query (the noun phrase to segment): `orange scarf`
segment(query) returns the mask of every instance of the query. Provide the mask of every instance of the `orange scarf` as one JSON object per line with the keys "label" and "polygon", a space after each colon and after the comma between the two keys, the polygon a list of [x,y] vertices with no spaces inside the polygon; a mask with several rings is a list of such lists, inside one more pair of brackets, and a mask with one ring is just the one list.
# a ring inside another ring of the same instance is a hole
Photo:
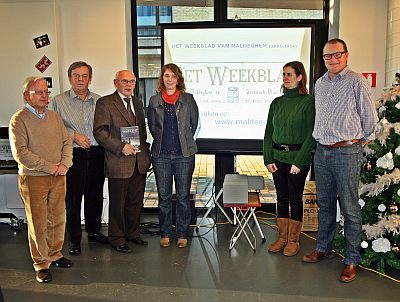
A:
{"label": "orange scarf", "polygon": [[175,105],[177,100],[179,99],[180,94],[180,90],[176,89],[176,90],[172,95],[168,95],[165,91],[164,89],[161,94],[162,94],[162,98],[164,102],[169,103],[167,104]]}

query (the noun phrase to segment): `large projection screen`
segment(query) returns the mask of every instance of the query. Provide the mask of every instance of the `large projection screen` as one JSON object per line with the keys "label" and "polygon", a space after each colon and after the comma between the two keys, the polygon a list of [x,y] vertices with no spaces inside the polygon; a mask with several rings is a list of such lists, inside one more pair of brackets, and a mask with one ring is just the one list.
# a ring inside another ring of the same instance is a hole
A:
{"label": "large projection screen", "polygon": [[197,138],[201,140],[209,140],[214,142],[236,140],[243,142],[263,139],[268,111],[272,100],[281,94],[282,76],[282,68],[285,63],[296,60],[301,61],[310,75],[310,60],[312,27],[305,27],[241,28],[163,28],[163,55],[164,63],[175,63],[181,68],[184,74],[187,92],[192,93],[198,105],[200,114],[200,128]]}

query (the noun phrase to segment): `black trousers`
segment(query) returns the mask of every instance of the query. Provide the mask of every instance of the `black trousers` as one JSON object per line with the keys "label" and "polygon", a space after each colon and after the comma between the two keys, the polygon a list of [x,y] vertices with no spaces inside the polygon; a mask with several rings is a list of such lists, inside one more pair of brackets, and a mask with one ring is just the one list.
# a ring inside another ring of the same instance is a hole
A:
{"label": "black trousers", "polygon": [[101,219],[103,204],[104,166],[104,149],[100,146],[93,146],[88,150],[77,148],[73,148],[73,166],[68,170],[67,177],[66,207],[67,213],[67,234],[69,242],[80,243],[82,235],[81,222],[81,208],[82,198],[84,195],[84,204],[85,228],[88,233],[96,233],[100,231],[101,225]]}
{"label": "black trousers", "polygon": [[[290,218],[297,221],[302,221],[303,211],[303,205],[302,196],[307,175],[310,169],[310,165],[299,167],[302,170],[297,174],[290,174],[290,170],[292,165],[275,160],[275,165],[277,166],[278,170],[272,174],[273,176],[275,186],[277,195],[277,214],[278,218]],[[289,214],[289,203],[290,205],[290,217]]]}

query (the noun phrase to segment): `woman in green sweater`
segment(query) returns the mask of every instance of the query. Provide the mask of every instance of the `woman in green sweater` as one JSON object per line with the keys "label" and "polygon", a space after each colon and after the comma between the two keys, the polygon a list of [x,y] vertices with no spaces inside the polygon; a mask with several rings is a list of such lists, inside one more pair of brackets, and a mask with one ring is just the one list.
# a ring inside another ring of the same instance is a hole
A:
{"label": "woman in green sweater", "polygon": [[310,169],[311,157],[311,152],[315,146],[315,142],[312,137],[315,115],[314,97],[309,94],[306,87],[307,79],[305,68],[301,62],[295,61],[283,65],[283,83],[282,87],[283,95],[274,99],[270,106],[263,144],[264,150],[264,162],[268,170],[272,173],[277,194],[277,215],[278,239],[270,245],[268,252],[280,252],[283,248],[283,254],[287,256],[293,256],[297,254],[300,248],[299,239],[302,223],[303,209],[302,196],[306,178]]}

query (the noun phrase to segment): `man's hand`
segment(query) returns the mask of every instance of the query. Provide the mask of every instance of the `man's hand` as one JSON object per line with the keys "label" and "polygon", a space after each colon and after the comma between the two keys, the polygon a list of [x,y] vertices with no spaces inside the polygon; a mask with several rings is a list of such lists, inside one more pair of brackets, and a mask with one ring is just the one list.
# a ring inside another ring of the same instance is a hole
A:
{"label": "man's hand", "polygon": [[122,153],[126,156],[135,155],[138,149],[133,146],[129,144],[125,144],[124,149],[123,147]]}
{"label": "man's hand", "polygon": [[278,170],[278,169],[275,164],[276,163],[271,163],[273,164],[269,164],[266,166],[268,171],[271,173],[273,173]]}
{"label": "man's hand", "polygon": [[88,149],[90,148],[90,142],[89,138],[85,135],[80,133],[74,132],[74,142],[76,142],[81,148]]}
{"label": "man's hand", "polygon": [[66,175],[68,169],[65,165],[58,163],[51,165],[51,175],[57,176],[62,175]]}
{"label": "man's hand", "polygon": [[57,172],[59,165],[59,163],[55,164],[51,164],[51,168],[50,173],[51,175],[55,175],[56,171]]}
{"label": "man's hand", "polygon": [[55,176],[61,175],[62,176],[66,175],[68,170],[68,169],[65,165],[61,164],[59,164],[58,167],[57,172],[56,170]]}

